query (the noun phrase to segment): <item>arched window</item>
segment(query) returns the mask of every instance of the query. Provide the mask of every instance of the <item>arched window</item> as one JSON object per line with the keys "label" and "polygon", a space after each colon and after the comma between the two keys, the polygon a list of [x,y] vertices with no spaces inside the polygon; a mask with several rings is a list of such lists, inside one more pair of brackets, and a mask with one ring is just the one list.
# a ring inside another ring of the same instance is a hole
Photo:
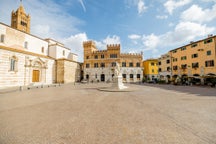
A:
{"label": "arched window", "polygon": [[42,53],[44,53],[44,47],[42,47],[41,50]]}
{"label": "arched window", "polygon": [[17,65],[18,59],[14,56],[10,58],[10,66],[9,71],[17,71]]}
{"label": "arched window", "polygon": [[5,35],[1,34],[1,41],[0,42],[3,43],[5,42]]}

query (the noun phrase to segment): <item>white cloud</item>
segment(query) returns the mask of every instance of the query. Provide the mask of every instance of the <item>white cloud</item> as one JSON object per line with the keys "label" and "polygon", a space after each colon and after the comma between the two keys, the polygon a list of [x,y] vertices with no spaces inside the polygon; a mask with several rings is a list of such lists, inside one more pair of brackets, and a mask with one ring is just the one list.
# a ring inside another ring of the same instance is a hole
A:
{"label": "white cloud", "polygon": [[143,11],[144,13],[147,8],[145,5],[145,4],[143,0],[139,0],[137,6],[138,14],[141,15],[142,15]]}
{"label": "white cloud", "polygon": [[88,40],[88,38],[86,34],[87,33],[78,33],[80,34],[72,35],[69,37],[62,40],[62,41],[65,45],[66,47],[71,48],[71,51],[76,54],[77,54],[79,59],[77,60],[79,61],[83,61],[83,42]]}
{"label": "white cloud", "polygon": [[[214,32],[216,28],[212,27],[207,27],[206,25],[202,25],[198,23],[188,22],[180,22],[180,23],[176,25],[174,30],[161,35],[149,34],[151,35],[143,35],[142,42],[144,51],[151,51],[153,54],[158,52],[160,48],[172,47],[172,49],[176,48],[186,43],[197,39],[198,38],[207,36],[209,34]],[[160,52],[162,50],[161,48]]]}
{"label": "white cloud", "polygon": [[170,27],[173,27],[174,25],[175,24],[171,22],[167,25]]}
{"label": "white cloud", "polygon": [[141,37],[141,36],[136,34],[132,34],[128,36],[128,38],[134,40],[142,38]]}
{"label": "white cloud", "polygon": [[169,17],[166,15],[157,15],[156,18],[159,19],[167,19]]}
{"label": "white cloud", "polygon": [[141,15],[146,11],[148,7],[146,6],[144,0],[124,0],[124,2],[127,8],[136,7],[138,14]]}
{"label": "white cloud", "polygon": [[116,35],[111,36],[109,35],[104,39],[103,39],[100,41],[94,40],[95,44],[96,42],[96,47],[99,49],[106,49],[107,47],[107,45],[112,44],[120,44],[121,42],[120,37]]}
{"label": "white cloud", "polygon": [[143,35],[142,41],[143,39],[143,45],[145,46],[144,51],[149,50],[155,51],[159,45],[160,41],[160,36],[156,36],[155,34],[152,34],[148,35]]}
{"label": "white cloud", "polygon": [[108,44],[120,44],[121,43],[120,38],[119,36],[115,35],[114,34],[111,38],[111,36],[107,36],[104,40],[102,40],[103,43],[107,45]]}
{"label": "white cloud", "polygon": [[50,30],[50,26],[45,24],[46,25],[42,25],[38,24],[39,25],[33,25],[33,27],[31,27],[35,30],[33,31],[36,31],[39,36],[48,37],[50,37],[51,33]]}
{"label": "white cloud", "polygon": [[170,15],[172,15],[173,11],[177,8],[181,7],[190,3],[192,0],[167,0],[166,4],[165,2],[164,5],[164,6]]}
{"label": "white cloud", "polygon": [[[30,14],[31,18],[31,34],[33,34],[39,37],[43,38],[47,38],[47,37],[55,39],[60,39],[63,37],[69,36],[72,34],[78,33],[80,32],[78,28],[78,26],[83,25],[86,23],[85,22],[76,17],[70,15],[65,11],[64,11],[66,6],[64,5],[60,5],[50,0],[44,0],[43,2],[39,1],[25,0],[24,2],[23,0],[23,5],[27,14]],[[11,12],[12,10],[16,10],[19,6],[19,1],[15,0],[5,0],[1,3],[0,8],[0,12],[4,12],[3,18],[1,15],[0,18],[1,22],[3,22],[7,24],[10,24],[10,18]]]}
{"label": "white cloud", "polygon": [[211,21],[216,18],[216,4],[214,5],[213,5],[212,9],[207,9],[203,10],[202,8],[197,5],[193,5],[182,13],[181,15],[181,19],[185,21],[189,21],[198,22],[200,23],[207,22]]}

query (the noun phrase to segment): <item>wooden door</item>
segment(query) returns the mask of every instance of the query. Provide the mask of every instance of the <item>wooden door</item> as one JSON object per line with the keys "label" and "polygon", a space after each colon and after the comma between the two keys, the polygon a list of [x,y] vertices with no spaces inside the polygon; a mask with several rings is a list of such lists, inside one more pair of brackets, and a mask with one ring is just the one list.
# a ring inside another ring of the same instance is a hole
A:
{"label": "wooden door", "polygon": [[40,75],[40,71],[38,70],[33,70],[32,78],[32,82],[39,82]]}

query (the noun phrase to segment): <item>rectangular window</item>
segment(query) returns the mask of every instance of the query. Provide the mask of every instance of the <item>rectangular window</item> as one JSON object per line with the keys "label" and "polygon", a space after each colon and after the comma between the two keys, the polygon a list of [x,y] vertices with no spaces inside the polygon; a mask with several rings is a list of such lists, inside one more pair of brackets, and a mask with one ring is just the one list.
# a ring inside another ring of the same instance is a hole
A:
{"label": "rectangular window", "polygon": [[207,44],[212,42],[213,41],[212,38],[210,39],[204,40],[204,44]]}
{"label": "rectangular window", "polygon": [[173,70],[178,70],[178,66],[173,66]]}
{"label": "rectangular window", "polygon": [[10,71],[15,71],[16,60],[12,58],[10,61]]}
{"label": "rectangular window", "polygon": [[154,73],[154,69],[152,69],[152,73]]}
{"label": "rectangular window", "polygon": [[86,59],[89,59],[89,56],[86,56]]}
{"label": "rectangular window", "polygon": [[5,39],[5,35],[2,34],[1,37],[1,43],[4,43]]}
{"label": "rectangular window", "polygon": [[94,58],[97,59],[98,59],[98,55],[95,55]]}
{"label": "rectangular window", "polygon": [[187,64],[182,64],[181,67],[182,69],[186,69],[187,68]]}
{"label": "rectangular window", "polygon": [[110,58],[117,58],[117,54],[110,54]]}
{"label": "rectangular window", "polygon": [[211,61],[205,61],[205,66],[208,67],[214,67],[214,60],[209,60]]}
{"label": "rectangular window", "polygon": [[122,62],[122,67],[126,67],[126,62]]}
{"label": "rectangular window", "polygon": [[140,74],[137,74],[137,79],[140,79]]}
{"label": "rectangular window", "polygon": [[186,47],[182,47],[181,50],[182,51],[186,50]]}
{"label": "rectangular window", "polygon": [[113,67],[117,66],[116,65],[116,62],[112,62],[111,65]]}
{"label": "rectangular window", "polygon": [[133,62],[129,63],[129,67],[133,67],[133,63],[131,63]]}
{"label": "rectangular window", "polygon": [[192,68],[198,68],[199,67],[199,63],[197,61],[196,63],[192,63]]}
{"label": "rectangular window", "polygon": [[166,63],[169,64],[170,62],[170,60],[166,60]]}
{"label": "rectangular window", "polygon": [[211,50],[207,51],[207,55],[211,55],[211,51],[209,51]]}
{"label": "rectangular window", "polygon": [[163,70],[160,68],[159,67],[158,72],[161,72]]}
{"label": "rectangular window", "polygon": [[90,64],[86,64],[86,68],[89,68],[90,66]]}
{"label": "rectangular window", "polygon": [[94,63],[94,67],[97,68],[98,68],[98,63]]}
{"label": "rectangular window", "polygon": [[126,74],[122,74],[122,76],[125,80],[126,78]]}
{"label": "rectangular window", "polygon": [[175,53],[178,51],[176,50],[171,51],[174,53]]}
{"label": "rectangular window", "polygon": [[133,79],[133,74],[130,74],[130,78]]}
{"label": "rectangular window", "polygon": [[158,65],[161,65],[161,61],[160,62],[159,60]]}
{"label": "rectangular window", "polygon": [[183,56],[182,55],[181,60],[186,60],[188,58],[185,56]]}
{"label": "rectangular window", "polygon": [[177,58],[173,58],[173,62],[176,62],[177,60]]}
{"label": "rectangular window", "polygon": [[105,67],[105,63],[101,63],[101,66],[102,68]]}
{"label": "rectangular window", "polygon": [[192,43],[191,48],[198,46],[197,45],[197,43],[193,44]]}
{"label": "rectangular window", "polygon": [[28,49],[28,42],[25,42],[24,44],[24,48]]}
{"label": "rectangular window", "polygon": [[170,71],[170,67],[167,67],[167,71]]}
{"label": "rectangular window", "polygon": [[102,59],[104,59],[104,55],[102,53],[101,58]]}
{"label": "rectangular window", "polygon": [[151,66],[154,66],[154,62],[153,63],[152,61]]}
{"label": "rectangular window", "polygon": [[65,56],[65,50],[63,50],[62,53],[63,56]]}
{"label": "rectangular window", "polygon": [[136,67],[140,67],[140,63],[136,63]]}
{"label": "rectangular window", "polygon": [[197,58],[198,56],[198,54],[192,54],[192,58]]}

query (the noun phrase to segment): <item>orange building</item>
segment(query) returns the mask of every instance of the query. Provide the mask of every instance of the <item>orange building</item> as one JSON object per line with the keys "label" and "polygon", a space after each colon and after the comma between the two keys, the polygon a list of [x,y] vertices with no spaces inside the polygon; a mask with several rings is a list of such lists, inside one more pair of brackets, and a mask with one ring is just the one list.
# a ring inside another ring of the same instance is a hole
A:
{"label": "orange building", "polygon": [[215,64],[216,60],[216,36],[210,35],[206,38],[198,41],[192,42],[190,44],[186,45],[183,46],[170,51],[172,70],[172,74],[173,78],[176,78],[177,76],[181,77],[190,78],[196,78],[200,79],[200,82],[203,83],[206,78],[216,76],[216,68]]}

